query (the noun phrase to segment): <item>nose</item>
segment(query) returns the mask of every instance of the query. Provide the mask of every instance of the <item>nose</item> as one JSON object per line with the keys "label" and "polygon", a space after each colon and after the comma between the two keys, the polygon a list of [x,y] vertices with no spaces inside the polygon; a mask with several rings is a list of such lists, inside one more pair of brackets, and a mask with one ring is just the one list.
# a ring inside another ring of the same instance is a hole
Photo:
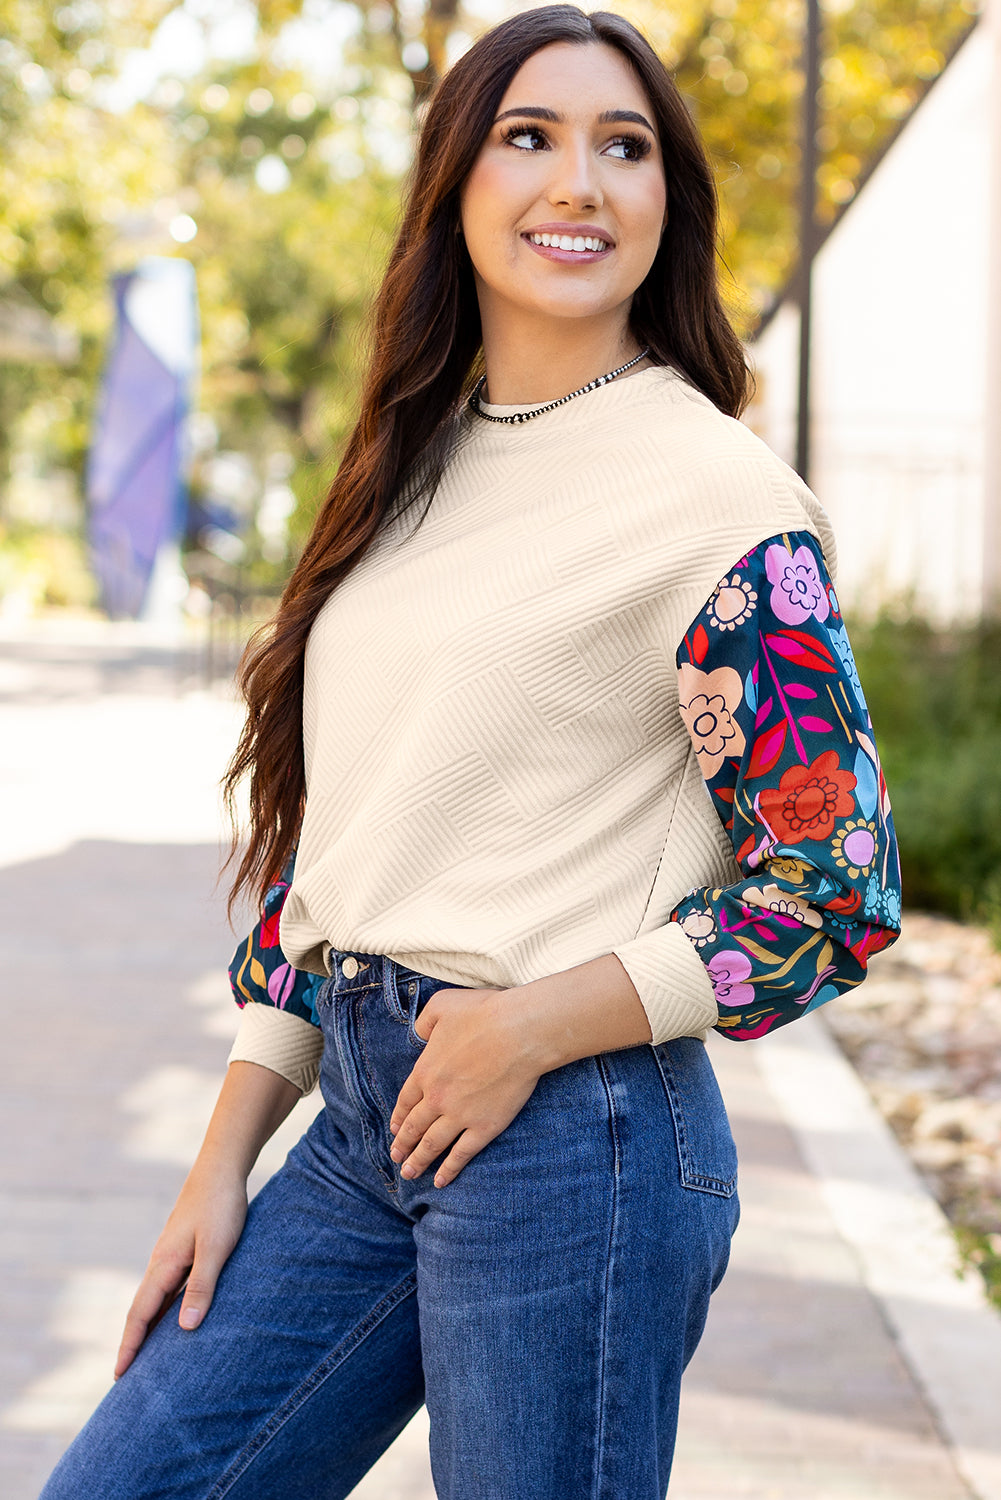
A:
{"label": "nose", "polygon": [[603,202],[598,166],[589,142],[580,141],[569,145],[554,154],[554,170],[548,193],[549,202],[555,207],[567,207],[576,212],[595,211]]}

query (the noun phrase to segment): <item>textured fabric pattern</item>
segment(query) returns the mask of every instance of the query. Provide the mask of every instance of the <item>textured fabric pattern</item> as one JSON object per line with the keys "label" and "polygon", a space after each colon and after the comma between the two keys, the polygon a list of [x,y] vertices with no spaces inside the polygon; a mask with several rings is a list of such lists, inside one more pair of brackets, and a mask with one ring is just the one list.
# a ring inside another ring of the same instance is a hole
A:
{"label": "textured fabric pattern", "polygon": [[[425,520],[404,516],[391,525],[333,594],[313,627],[306,652],[304,718],[307,804],[294,877],[280,920],[280,945],[295,968],[325,973],[329,948],[387,954],[410,968],[464,985],[508,988],[583,963],[666,924],[677,903],[693,888],[725,884],[733,875],[733,852],[709,801],[678,705],[676,653],[687,629],[727,569],[760,541],[789,529],[811,533],[833,554],[827,518],[798,477],[743,425],[725,416],[677,374],[661,367],[624,378],[518,428],[487,424],[466,413],[460,444]],[[637,985],[657,1041],[694,1022],[686,1002],[677,1014],[674,997],[691,987],[690,955],[673,936],[662,943],[657,981]]]}
{"label": "textured fabric pattern", "polygon": [[316,1025],[290,1012],[278,1009],[269,1004],[247,1003],[243,1009],[237,1035],[226,1062],[247,1061],[263,1066],[287,1079],[303,1094],[311,1092],[317,1082],[322,1047]]}
{"label": "textured fabric pattern", "polygon": [[[646,1004],[656,1042],[669,1036],[704,1035],[714,1025],[731,1039],[748,1039],[795,1018],[862,980],[869,955],[891,943],[900,926],[899,863],[888,798],[854,661],[822,551],[806,533],[770,537],[726,573],[686,632],[677,656],[679,715],[688,732],[695,764],[711,796],[714,822],[731,844],[734,880],[725,887],[694,892],[676,906],[668,924],[614,950]],[[235,957],[231,977],[253,970],[262,983],[248,999],[286,993],[293,1012],[314,1020],[314,978],[270,981],[275,923],[292,874],[292,864],[268,895],[262,942],[252,933]],[[245,1046],[264,1061],[270,1040],[258,1025]],[[283,1046],[280,1024],[274,1026],[274,1049]]]}

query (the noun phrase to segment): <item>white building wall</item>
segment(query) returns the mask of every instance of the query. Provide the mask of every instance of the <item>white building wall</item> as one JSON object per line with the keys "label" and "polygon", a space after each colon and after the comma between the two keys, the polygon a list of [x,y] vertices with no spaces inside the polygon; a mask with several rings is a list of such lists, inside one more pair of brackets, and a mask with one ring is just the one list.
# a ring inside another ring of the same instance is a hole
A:
{"label": "white building wall", "polygon": [[[988,110],[992,57],[988,26],[980,25],[971,35],[822,248],[815,263],[812,456],[811,485],[831,515],[839,545],[839,584],[843,603],[861,614],[902,597],[936,620],[970,618],[983,608],[984,475],[990,186]],[[749,352],[762,390],[747,421],[790,462],[794,451],[798,313],[792,305],[781,308]]]}

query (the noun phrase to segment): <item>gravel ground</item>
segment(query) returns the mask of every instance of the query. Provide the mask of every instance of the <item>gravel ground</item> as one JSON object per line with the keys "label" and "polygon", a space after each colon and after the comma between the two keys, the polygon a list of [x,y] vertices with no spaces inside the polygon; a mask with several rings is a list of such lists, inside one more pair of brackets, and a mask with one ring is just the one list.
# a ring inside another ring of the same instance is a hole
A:
{"label": "gravel ground", "polygon": [[963,1251],[982,1271],[996,1303],[1001,1307],[1001,956],[987,931],[928,914],[910,913],[904,915],[901,937],[890,950],[873,958],[867,983],[823,1010],[828,1026],[868,1086],[871,1094],[955,1228]]}

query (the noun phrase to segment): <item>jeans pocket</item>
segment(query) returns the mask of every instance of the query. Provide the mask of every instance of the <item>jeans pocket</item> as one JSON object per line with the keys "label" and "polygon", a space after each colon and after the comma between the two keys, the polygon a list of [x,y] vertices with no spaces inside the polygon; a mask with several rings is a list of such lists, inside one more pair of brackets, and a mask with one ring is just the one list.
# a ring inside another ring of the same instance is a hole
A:
{"label": "jeans pocket", "polygon": [[427,1046],[427,1040],[417,1033],[415,1023],[422,1010],[436,992],[443,989],[465,989],[470,987],[426,975],[419,975],[412,971],[405,971],[397,976],[397,990],[404,1018],[408,1040],[415,1051],[420,1052]]}
{"label": "jeans pocket", "polygon": [[398,1002],[398,1016],[403,1021],[409,1045],[413,1051],[420,1052],[427,1044],[426,1040],[416,1032],[415,1024],[417,1017],[436,987],[441,987],[441,982],[433,980],[428,976],[417,975],[414,971],[404,971],[397,974],[395,983]]}
{"label": "jeans pocket", "polygon": [[737,1154],[721,1093],[704,1044],[696,1038],[678,1038],[654,1046],[653,1050],[670,1108],[677,1145],[682,1185],[691,1189],[729,1198],[737,1189]]}

